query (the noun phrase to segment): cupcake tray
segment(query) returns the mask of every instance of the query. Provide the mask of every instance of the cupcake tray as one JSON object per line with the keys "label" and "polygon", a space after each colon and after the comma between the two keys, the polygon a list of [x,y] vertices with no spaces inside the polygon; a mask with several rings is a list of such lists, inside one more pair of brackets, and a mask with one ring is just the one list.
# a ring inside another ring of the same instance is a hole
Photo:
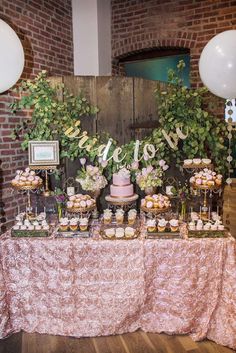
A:
{"label": "cupcake tray", "polygon": [[96,207],[94,204],[93,206],[84,208],[78,208],[72,207],[74,208],[68,208],[66,209],[68,213],[87,213],[93,211]]}
{"label": "cupcake tray", "polygon": [[90,237],[90,233],[89,230],[85,231],[59,231],[59,230],[55,233],[55,237],[58,238],[88,238]]}
{"label": "cupcake tray", "polygon": [[161,208],[148,208],[143,206],[142,205],[140,209],[144,212],[147,213],[156,214],[160,214],[165,213],[171,210],[171,207]]}
{"label": "cupcake tray", "polygon": [[204,185],[190,184],[191,187],[195,190],[207,190],[205,191],[212,190],[217,190],[221,189],[222,185],[214,185],[212,186]]}
{"label": "cupcake tray", "polygon": [[205,238],[226,238],[229,236],[229,232],[226,228],[225,230],[189,230],[188,233],[188,238],[200,238],[198,239]]}
{"label": "cupcake tray", "polygon": [[90,236],[90,223],[86,231],[81,231],[79,228],[75,231],[68,230],[66,231],[62,231],[58,226],[55,233],[55,237],[62,238],[89,238]]}
{"label": "cupcake tray", "polygon": [[46,230],[17,230],[11,229],[11,236],[14,237],[46,237],[50,236],[50,232]]}
{"label": "cupcake tray", "polygon": [[213,168],[213,164],[212,163],[206,164],[207,163],[202,163],[196,164],[193,163],[189,164],[184,164],[183,167],[185,169],[202,169],[206,168],[211,169]]}
{"label": "cupcake tray", "polygon": [[179,230],[174,232],[173,232],[168,229],[166,231],[162,232],[158,231],[150,232],[147,231],[146,239],[177,239],[181,238],[180,232]]}
{"label": "cupcake tray", "polygon": [[[102,238],[102,239],[111,240],[130,240],[138,238],[139,234],[139,230],[140,228],[138,226],[139,223],[136,222],[135,225],[130,225],[127,223],[120,224],[114,223],[110,223],[109,225],[103,224],[101,228],[100,234]],[[112,228],[116,229],[117,228],[121,228],[125,229],[127,227],[134,228],[135,232],[133,236],[129,236],[117,237],[116,236],[110,237],[105,234],[105,230],[108,229]]]}

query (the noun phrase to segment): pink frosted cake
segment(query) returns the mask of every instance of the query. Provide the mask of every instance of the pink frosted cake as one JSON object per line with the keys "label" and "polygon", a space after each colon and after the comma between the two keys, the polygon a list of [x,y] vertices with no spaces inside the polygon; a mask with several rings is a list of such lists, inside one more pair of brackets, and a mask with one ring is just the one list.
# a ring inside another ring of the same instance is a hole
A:
{"label": "pink frosted cake", "polygon": [[110,187],[110,196],[112,197],[119,198],[123,198],[130,197],[134,195],[134,189],[133,184],[130,183],[130,172],[124,168],[117,172],[119,173],[113,174],[113,183]]}

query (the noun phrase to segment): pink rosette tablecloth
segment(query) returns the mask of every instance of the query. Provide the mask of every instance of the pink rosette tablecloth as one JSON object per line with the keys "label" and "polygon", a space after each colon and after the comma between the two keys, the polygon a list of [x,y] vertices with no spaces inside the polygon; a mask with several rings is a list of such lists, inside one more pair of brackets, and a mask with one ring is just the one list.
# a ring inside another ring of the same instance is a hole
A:
{"label": "pink rosette tablecloth", "polygon": [[134,331],[139,328],[151,332],[159,332],[189,334],[196,340],[207,338],[236,349],[236,248],[234,238],[225,239],[157,240],[145,240],[137,239],[128,241],[120,240],[66,239],[30,239],[26,238],[16,239],[4,237],[0,241],[0,318],[0,336],[4,337],[10,333],[20,331],[67,335],[78,337],[117,334]]}

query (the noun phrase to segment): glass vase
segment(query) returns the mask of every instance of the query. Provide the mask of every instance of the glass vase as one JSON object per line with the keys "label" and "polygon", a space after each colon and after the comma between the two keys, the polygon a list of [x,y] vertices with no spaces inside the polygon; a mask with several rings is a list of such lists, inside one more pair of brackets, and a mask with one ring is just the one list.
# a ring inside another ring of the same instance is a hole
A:
{"label": "glass vase", "polygon": [[180,220],[184,221],[186,218],[186,201],[181,201],[180,217]]}
{"label": "glass vase", "polygon": [[58,219],[62,218],[62,204],[58,203],[57,206]]}
{"label": "glass vase", "polygon": [[148,195],[152,195],[156,193],[157,188],[152,186],[148,187],[147,186],[144,190],[145,194]]}

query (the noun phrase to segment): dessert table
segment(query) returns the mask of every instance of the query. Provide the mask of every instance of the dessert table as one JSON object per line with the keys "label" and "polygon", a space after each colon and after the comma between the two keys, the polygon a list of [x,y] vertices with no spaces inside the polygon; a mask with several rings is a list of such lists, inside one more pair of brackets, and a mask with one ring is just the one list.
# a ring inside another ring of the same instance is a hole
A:
{"label": "dessert table", "polygon": [[234,238],[210,239],[136,239],[127,241],[123,240],[76,239],[72,238],[11,238],[7,233],[0,238],[0,338],[19,331],[34,332],[80,337],[118,334],[135,331],[140,328],[148,332],[164,332],[170,334],[188,334],[195,340],[210,339],[220,344],[236,349],[236,247]]}

